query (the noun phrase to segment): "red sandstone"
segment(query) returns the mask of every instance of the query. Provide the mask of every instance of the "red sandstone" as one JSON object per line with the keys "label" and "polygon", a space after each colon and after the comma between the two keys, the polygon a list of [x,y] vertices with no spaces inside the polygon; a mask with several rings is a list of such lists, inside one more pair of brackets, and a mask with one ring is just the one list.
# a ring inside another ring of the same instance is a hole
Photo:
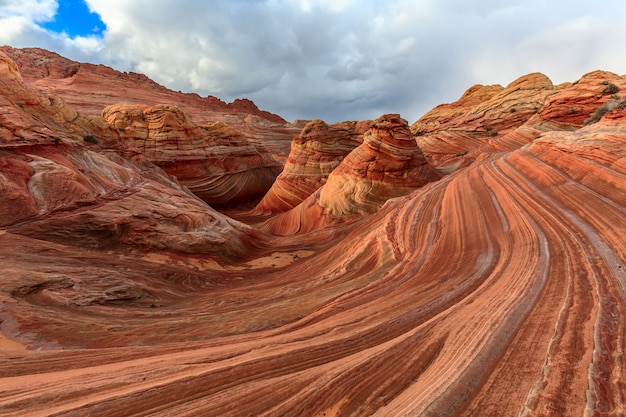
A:
{"label": "red sandstone", "polygon": [[[214,210],[141,154],[147,150],[96,115],[88,116],[23,81],[14,62],[0,52],[0,414],[8,416],[127,416],[131,415],[206,416],[453,416],[619,416],[625,407],[626,331],[626,110],[623,77],[598,72],[587,75],[577,84],[554,87],[539,75],[530,75],[514,89],[474,88],[456,105],[438,107],[418,122],[417,142],[399,115],[381,116],[326,178],[325,183],[292,209],[270,219],[247,212],[248,226]],[[320,173],[322,165],[298,167],[316,156],[303,142],[302,158],[292,157],[290,171]],[[485,122],[507,126],[492,136],[486,135]],[[613,103],[601,117],[590,117],[607,101]],[[606,95],[604,81],[620,90]],[[427,161],[450,173],[441,177]],[[476,108],[484,108],[486,116],[477,118]],[[450,169],[461,158],[463,169]]]}

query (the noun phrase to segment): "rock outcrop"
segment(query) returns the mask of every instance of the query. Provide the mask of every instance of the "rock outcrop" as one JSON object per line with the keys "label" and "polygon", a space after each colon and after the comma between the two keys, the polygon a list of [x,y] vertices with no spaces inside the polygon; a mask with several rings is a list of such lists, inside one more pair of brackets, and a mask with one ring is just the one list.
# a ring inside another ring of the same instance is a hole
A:
{"label": "rock outcrop", "polygon": [[574,83],[565,83],[555,87],[543,74],[529,74],[518,79],[505,88],[498,86],[475,86],[467,90],[457,102],[438,106],[411,125],[412,132],[418,136],[418,143],[431,162],[446,172],[468,165],[478,158],[495,152],[510,151],[527,144],[544,132],[556,130],[575,130],[590,122],[596,110],[609,101],[618,99],[620,91],[626,87],[626,79],[615,74],[603,71],[592,71]]}
{"label": "rock outcrop", "polygon": [[216,97],[208,96],[203,98],[195,94],[187,94],[170,90],[158,84],[142,74],[117,71],[107,66],[76,62],[49,51],[38,48],[13,48],[9,46],[1,46],[0,50],[6,54],[17,64],[23,78],[38,87],[61,96],[72,106],[87,114],[98,114],[108,105],[129,101],[142,103],[165,102],[178,105],[200,122],[211,121],[209,114],[253,115],[275,123],[287,123],[282,117],[260,109],[249,99],[237,99],[230,103],[226,103]]}
{"label": "rock outcrop", "polygon": [[544,74],[534,73],[519,78],[504,88],[499,85],[484,86],[476,85],[467,90],[457,102],[437,106],[423,116],[411,126],[411,130],[418,138],[418,143],[430,162],[441,168],[453,168],[470,163],[480,154],[485,152],[484,148],[490,141],[507,133],[522,125],[542,108],[547,97],[557,92],[551,81]]}
{"label": "rock outcrop", "polygon": [[363,135],[369,127],[371,121],[353,122],[343,122],[330,125],[321,120],[313,120],[306,124],[299,135],[292,141],[290,153],[283,170],[268,192],[255,208],[256,213],[279,213],[292,209],[311,195],[324,184],[331,173],[343,160],[348,154],[363,142]]}
{"label": "rock outcrop", "polygon": [[[141,155],[135,145],[97,116],[88,117],[22,83],[14,63],[0,55],[0,414],[4,416],[45,415],[138,415],[213,416],[271,415],[290,416],[510,416],[618,416],[626,406],[626,283],[626,107],[621,78],[598,73],[574,85],[560,85],[535,115],[505,133],[482,140],[485,153],[465,160],[465,167],[417,189],[419,172],[431,173],[401,118],[393,114],[380,118],[328,177],[327,182],[295,208],[267,219],[249,212],[251,227],[218,213]],[[584,115],[570,112],[564,94],[574,94],[576,87],[597,101],[584,107]],[[398,189],[408,193],[381,204],[381,196],[398,196]],[[262,232],[272,224],[283,236]],[[436,128],[419,139],[442,134]],[[526,136],[533,129],[541,135]]]}
{"label": "rock outcrop", "polygon": [[379,209],[388,199],[408,194],[430,182],[440,179],[441,175],[425,160],[410,131],[407,122],[398,115],[384,115],[376,120],[364,137],[364,143],[351,152],[331,174],[320,192],[319,202],[332,217],[340,217],[351,214],[368,215]]}
{"label": "rock outcrop", "polygon": [[534,73],[519,78],[511,83],[505,88],[498,85],[486,86],[476,85],[468,89],[459,100],[451,104],[439,105],[424,115],[411,126],[411,131],[419,135],[428,134],[444,130],[457,130],[480,133],[484,136],[491,132],[503,132],[522,124],[538,111],[542,107],[547,96],[556,92],[555,88],[552,83],[544,74]]}
{"label": "rock outcrop", "polygon": [[137,250],[171,250],[189,253],[240,254],[247,228],[215,212],[156,167],[143,161],[136,149],[116,134],[102,118],[83,116],[54,97],[47,97],[23,84],[16,66],[6,55],[0,52],[0,164],[0,226],[12,233],[86,247]]}
{"label": "rock outcrop", "polygon": [[560,85],[558,91],[546,99],[545,103],[537,113],[518,128],[508,134],[494,139],[489,145],[498,150],[513,150],[539,137],[542,133],[558,130],[572,131],[585,125],[597,122],[604,111],[614,103],[618,102],[626,90],[626,77],[604,71],[594,71],[582,76],[577,82]]}
{"label": "rock outcrop", "polygon": [[269,220],[267,226],[271,232],[279,234],[291,234],[314,230],[325,224],[348,218],[357,218],[373,214],[389,199],[407,194],[431,182],[441,178],[441,174],[432,167],[425,159],[409,129],[408,123],[397,114],[384,115],[372,122],[369,130],[364,134],[363,143],[350,152],[328,177],[326,183],[298,206],[291,210]]}
{"label": "rock outcrop", "polygon": [[269,190],[281,169],[281,164],[273,159],[272,155],[259,146],[254,146],[240,133],[223,122],[213,122],[203,126],[197,126],[177,107],[170,105],[143,106],[139,105],[112,105],[103,109],[103,117],[125,138],[133,140],[138,148],[147,159],[175,177],[195,194],[212,206],[233,206],[258,200]]}
{"label": "rock outcrop", "polygon": [[220,121],[236,129],[255,145],[259,145],[269,150],[282,163],[289,152],[290,141],[298,134],[300,128],[287,122],[279,116],[259,109],[252,101],[245,99],[237,99],[228,104],[213,96],[202,97],[197,94],[173,91],[154,82],[143,74],[120,72],[106,66],[75,62],[52,52],[37,48],[26,48],[20,49],[2,45],[0,49],[16,62],[25,80],[42,92],[60,97],[70,106],[83,114],[99,116],[105,107],[116,104],[135,104],[152,106],[164,103],[176,106],[198,125]]}

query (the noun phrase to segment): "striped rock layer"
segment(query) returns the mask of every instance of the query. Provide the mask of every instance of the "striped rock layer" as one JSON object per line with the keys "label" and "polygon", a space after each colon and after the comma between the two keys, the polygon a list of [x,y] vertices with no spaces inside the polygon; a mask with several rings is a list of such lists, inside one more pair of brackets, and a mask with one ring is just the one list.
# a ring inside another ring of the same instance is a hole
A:
{"label": "striped rock layer", "polygon": [[220,121],[235,129],[254,144],[262,146],[269,150],[282,163],[289,152],[289,145],[292,138],[297,135],[302,127],[295,124],[287,123],[282,117],[260,109],[249,99],[236,99],[229,104],[213,96],[202,97],[197,94],[174,91],[158,84],[144,75],[132,72],[121,72],[107,66],[73,61],[52,52],[37,48],[13,48],[9,46],[0,46],[0,50],[12,59],[19,68],[22,76],[28,83],[45,94],[52,94],[61,98],[74,109],[86,115],[99,116],[105,107],[119,103],[155,106],[159,104],[166,103],[177,107],[195,123],[199,125]]}
{"label": "striped rock layer", "polygon": [[235,205],[256,200],[262,197],[272,185],[282,166],[262,147],[253,145],[241,134],[223,122],[213,122],[203,126],[197,126],[177,107],[170,105],[143,106],[139,105],[112,105],[103,109],[103,117],[126,138],[132,139],[145,157],[168,173],[175,176],[179,181],[207,203],[214,206]]}
{"label": "striped rock layer", "polygon": [[426,161],[409,130],[408,123],[397,114],[389,114],[380,117],[371,123],[369,130],[364,134],[363,143],[351,151],[330,174],[324,185],[295,208],[271,219],[266,224],[267,230],[277,234],[289,234],[317,229],[328,223],[353,219],[373,214],[389,199],[405,195],[431,182],[441,178],[441,174]]}
{"label": "striped rock layer", "polygon": [[[292,210],[272,217],[289,225],[289,214],[298,209],[307,228],[273,235],[268,228],[243,225],[215,211],[142,157],[116,130],[79,114],[75,122],[64,118],[71,110],[21,83],[15,66],[0,53],[0,392],[0,413],[4,416],[148,416],[565,416],[619,416],[626,406],[626,232],[626,101],[616,78],[617,93],[603,93],[605,80],[589,82],[585,89],[599,88],[597,100],[612,103],[585,124],[596,111],[583,119],[551,119],[568,108],[564,99],[547,100],[535,115],[503,135],[490,137],[489,150],[455,171],[373,209],[368,194],[344,194],[338,180],[345,178],[354,191],[378,181],[396,187],[416,183],[409,173],[425,164],[410,143],[406,123],[394,115],[383,116],[319,189]],[[514,136],[525,125],[542,133],[517,146]],[[323,190],[336,180],[336,203],[326,194],[327,207],[320,205]]]}
{"label": "striped rock layer", "polygon": [[332,172],[352,150],[362,143],[364,134],[369,127],[370,121],[356,122],[343,122],[330,125],[321,120],[313,120],[306,124],[299,135],[292,141],[290,154],[282,171],[268,192],[254,210],[259,213],[275,213],[287,211],[295,207],[312,194],[325,183]]}

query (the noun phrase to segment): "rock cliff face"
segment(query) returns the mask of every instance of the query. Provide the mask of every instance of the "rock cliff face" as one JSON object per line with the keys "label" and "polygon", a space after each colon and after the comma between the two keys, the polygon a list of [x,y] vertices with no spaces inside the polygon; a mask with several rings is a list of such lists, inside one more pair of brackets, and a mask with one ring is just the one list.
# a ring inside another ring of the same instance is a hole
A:
{"label": "rock cliff face", "polygon": [[343,160],[349,153],[362,143],[364,134],[370,126],[370,121],[356,122],[343,122],[330,125],[321,120],[313,120],[305,125],[299,136],[292,141],[290,153],[283,170],[274,183],[272,187],[255,209],[259,213],[275,213],[287,211],[298,205],[324,184],[331,173]]}
{"label": "rock cliff face", "polygon": [[103,111],[103,117],[125,138],[132,139],[145,157],[175,177],[195,194],[212,206],[232,206],[260,199],[272,185],[281,168],[281,164],[272,158],[271,154],[259,146],[254,146],[240,133],[223,122],[213,122],[204,126],[197,126],[177,107],[170,105],[145,106],[137,105],[114,105],[106,107]]}
{"label": "rock cliff face", "polygon": [[[587,74],[577,84],[530,89],[547,96],[536,113],[517,104],[514,114],[499,100],[495,110],[483,107],[490,123],[500,121],[510,127],[486,137],[480,119],[461,111],[487,105],[505,90],[495,87],[468,91],[454,116],[445,116],[445,106],[433,110],[417,138],[442,151],[428,157],[448,168],[456,145],[462,146],[458,118],[476,126],[463,131],[471,151],[461,158],[465,167],[442,177],[427,164],[403,119],[396,115],[381,116],[328,176],[326,182],[294,208],[269,218],[248,211],[245,225],[214,210],[141,154],[149,150],[129,136],[139,125],[120,131],[97,116],[87,116],[24,82],[11,60],[0,53],[0,404],[1,415],[129,415],[222,416],[262,415],[293,416],[510,416],[621,416],[625,405],[626,283],[626,106],[623,77],[599,72]],[[294,142],[292,173],[314,176],[335,159],[315,159],[315,131],[357,132],[356,127],[315,123]],[[158,117],[184,117],[172,107]]]}

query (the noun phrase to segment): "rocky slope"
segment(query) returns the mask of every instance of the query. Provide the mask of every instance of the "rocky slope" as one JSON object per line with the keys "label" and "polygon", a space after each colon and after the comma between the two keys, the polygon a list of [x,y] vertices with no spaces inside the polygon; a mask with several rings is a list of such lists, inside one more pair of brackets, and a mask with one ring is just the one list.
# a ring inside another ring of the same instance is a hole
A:
{"label": "rocky slope", "polygon": [[62,96],[70,105],[86,114],[99,115],[102,109],[108,105],[118,103],[122,97],[127,101],[145,103],[164,102],[178,105],[200,122],[210,121],[211,114],[230,114],[241,117],[252,115],[276,123],[287,123],[280,116],[261,110],[250,100],[239,99],[228,104],[215,97],[209,96],[203,98],[195,94],[187,94],[170,90],[154,82],[143,74],[119,72],[107,66],[76,62],[63,57],[53,52],[38,48],[28,48],[18,49],[3,45],[0,50],[6,54],[17,64],[23,78],[35,86],[49,92]]}
{"label": "rocky slope", "polygon": [[[118,136],[103,119],[81,115],[57,98],[44,96],[34,89],[24,85],[16,65],[0,52],[0,124],[2,131],[0,138],[0,191],[0,226],[20,234],[87,247],[124,248],[124,244],[131,243],[142,250],[155,249],[171,249],[185,252],[242,253],[241,240],[247,228],[222,216],[179,185],[177,181],[146,161],[132,142]],[[233,244],[227,244],[224,235],[234,238]]]}
{"label": "rocky slope", "polygon": [[[88,117],[22,83],[16,66],[0,53],[0,331],[0,414],[10,416],[78,415],[231,416],[391,416],[412,415],[481,416],[616,416],[625,408],[626,278],[626,145],[626,106],[619,77],[610,79],[619,91],[605,94],[604,74],[583,77],[576,85],[552,87],[536,114],[515,103],[523,117],[510,122],[505,132],[467,144],[487,151],[464,160],[465,167],[419,187],[420,175],[432,171],[409,132],[407,123],[395,114],[381,117],[328,177],[326,183],[296,207],[269,220],[249,212],[250,227],[216,212],[143,157],[135,143],[97,117]],[[488,88],[452,118],[429,116],[432,129],[417,139],[452,136],[461,144],[453,118],[472,119],[474,106],[499,96]],[[594,102],[573,118],[564,116],[585,91]],[[431,160],[449,167],[445,141]],[[492,120],[518,116],[500,104]],[[296,209],[305,228],[293,227]],[[267,233],[273,221],[279,235]],[[603,115],[586,121],[601,107]]]}
{"label": "rocky slope", "polygon": [[120,72],[106,66],[75,62],[49,51],[37,48],[27,48],[19,49],[1,45],[0,50],[8,55],[18,66],[25,80],[44,93],[57,95],[74,108],[84,114],[99,116],[104,108],[118,103],[148,105],[167,104],[177,106],[196,124],[201,125],[217,121],[221,121],[236,129],[248,139],[270,150],[282,163],[289,152],[289,142],[298,134],[300,127],[296,124],[289,124],[279,116],[259,109],[254,103],[246,99],[238,99],[228,104],[213,96],[202,97],[198,95],[173,91],[158,84],[142,74]]}
{"label": "rocky slope", "polygon": [[274,234],[289,234],[310,231],[338,222],[350,221],[375,213],[387,200],[408,194],[429,183],[440,179],[441,175],[426,161],[409,130],[408,122],[396,114],[384,115],[372,122],[369,129],[364,135],[362,144],[352,150],[330,174],[324,185],[291,210],[269,220],[265,226]]}
{"label": "rocky slope", "polygon": [[223,122],[213,122],[204,126],[197,126],[177,107],[170,105],[158,105],[150,107],[139,105],[112,105],[103,109],[103,116],[108,123],[118,131],[122,137],[132,140],[143,155],[166,172],[174,176],[185,186],[211,206],[233,206],[260,199],[270,188],[283,167],[261,146],[254,146],[240,133]]}
{"label": "rocky slope", "polygon": [[419,119],[411,127],[411,131],[418,136],[418,143],[433,164],[443,167],[450,166],[456,169],[463,161],[470,162],[486,150],[482,149],[493,139],[507,133],[523,124],[543,106],[545,98],[557,91],[551,81],[542,74],[536,73],[524,76],[512,82],[505,88],[499,85],[484,86],[476,85],[468,89],[457,102],[437,106]]}
{"label": "rocky slope", "polygon": [[490,142],[490,147],[499,150],[512,150],[530,142],[545,132],[560,130],[572,131],[586,125],[598,122],[602,114],[608,107],[617,103],[624,94],[619,92],[626,91],[626,77],[604,71],[594,71],[584,75],[576,82],[562,85],[558,92],[547,97],[545,105],[539,109],[537,113],[518,128],[506,135],[496,138]]}
{"label": "rocky slope", "polygon": [[604,71],[595,71],[584,75],[574,83],[565,83],[555,87],[545,75],[536,73],[521,77],[504,88],[499,85],[484,86],[476,85],[467,90],[457,102],[437,106],[414,123],[410,129],[418,138],[418,143],[426,155],[428,160],[446,172],[468,165],[482,155],[497,152],[514,150],[528,143],[545,131],[560,130],[572,130],[582,127],[600,106],[610,100],[615,100],[618,92],[626,86],[624,77]]}

